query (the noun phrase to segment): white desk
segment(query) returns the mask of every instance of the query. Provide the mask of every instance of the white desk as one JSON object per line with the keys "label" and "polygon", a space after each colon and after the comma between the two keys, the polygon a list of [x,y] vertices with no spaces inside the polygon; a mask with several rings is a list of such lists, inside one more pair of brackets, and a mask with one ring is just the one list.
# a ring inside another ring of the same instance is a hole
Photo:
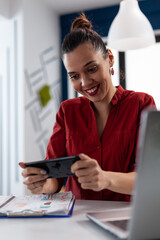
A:
{"label": "white desk", "polygon": [[0,240],[42,240],[46,239],[51,240],[92,240],[115,239],[114,237],[98,226],[90,221],[88,219],[85,215],[86,212],[104,211],[112,209],[117,209],[127,207],[130,205],[128,203],[120,202],[98,201],[80,200],[76,200],[72,217],[70,218],[43,218],[31,219],[33,218],[25,219],[24,218],[18,219],[0,219]]}

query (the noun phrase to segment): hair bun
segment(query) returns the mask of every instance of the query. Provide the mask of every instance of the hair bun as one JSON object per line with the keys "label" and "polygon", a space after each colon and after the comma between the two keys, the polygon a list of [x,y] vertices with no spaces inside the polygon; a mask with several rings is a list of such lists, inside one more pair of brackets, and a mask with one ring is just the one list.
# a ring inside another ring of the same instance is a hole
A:
{"label": "hair bun", "polygon": [[80,13],[82,14],[74,20],[71,26],[71,32],[75,30],[80,28],[83,29],[92,29],[92,25],[91,23],[86,17],[84,13]]}

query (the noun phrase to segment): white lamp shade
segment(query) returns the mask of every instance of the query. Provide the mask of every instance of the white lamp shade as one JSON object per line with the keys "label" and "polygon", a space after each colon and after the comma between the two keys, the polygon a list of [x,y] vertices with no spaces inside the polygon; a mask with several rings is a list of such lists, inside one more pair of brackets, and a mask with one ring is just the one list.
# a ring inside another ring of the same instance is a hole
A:
{"label": "white lamp shade", "polygon": [[113,21],[109,30],[108,37],[108,46],[119,51],[123,51],[135,49],[142,48],[146,47],[155,43],[155,37],[154,32],[150,23],[146,17],[141,11],[139,7],[138,2],[137,0],[123,0],[120,4],[120,8],[118,13]]}

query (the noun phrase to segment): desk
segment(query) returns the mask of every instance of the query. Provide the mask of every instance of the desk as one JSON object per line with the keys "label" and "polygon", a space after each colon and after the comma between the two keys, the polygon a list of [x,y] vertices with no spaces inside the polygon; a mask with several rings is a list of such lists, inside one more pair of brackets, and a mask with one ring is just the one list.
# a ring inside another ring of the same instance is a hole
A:
{"label": "desk", "polygon": [[20,219],[0,219],[0,240],[42,240],[46,239],[51,240],[51,239],[56,240],[92,240],[115,239],[114,237],[98,226],[90,221],[85,215],[86,212],[104,211],[112,209],[118,209],[128,207],[130,203],[120,202],[101,201],[85,200],[76,200],[72,217],[70,218],[43,218],[31,219],[33,218],[27,219],[22,218]]}

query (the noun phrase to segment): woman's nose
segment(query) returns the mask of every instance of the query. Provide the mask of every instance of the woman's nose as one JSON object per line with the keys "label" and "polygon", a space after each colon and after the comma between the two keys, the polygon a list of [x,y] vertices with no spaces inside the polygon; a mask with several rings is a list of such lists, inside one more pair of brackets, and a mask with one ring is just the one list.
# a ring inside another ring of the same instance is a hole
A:
{"label": "woman's nose", "polygon": [[84,88],[86,82],[84,78],[82,78],[81,80],[81,84]]}
{"label": "woman's nose", "polygon": [[89,86],[87,85],[92,81],[86,76],[82,76],[81,81],[82,88],[83,87]]}

